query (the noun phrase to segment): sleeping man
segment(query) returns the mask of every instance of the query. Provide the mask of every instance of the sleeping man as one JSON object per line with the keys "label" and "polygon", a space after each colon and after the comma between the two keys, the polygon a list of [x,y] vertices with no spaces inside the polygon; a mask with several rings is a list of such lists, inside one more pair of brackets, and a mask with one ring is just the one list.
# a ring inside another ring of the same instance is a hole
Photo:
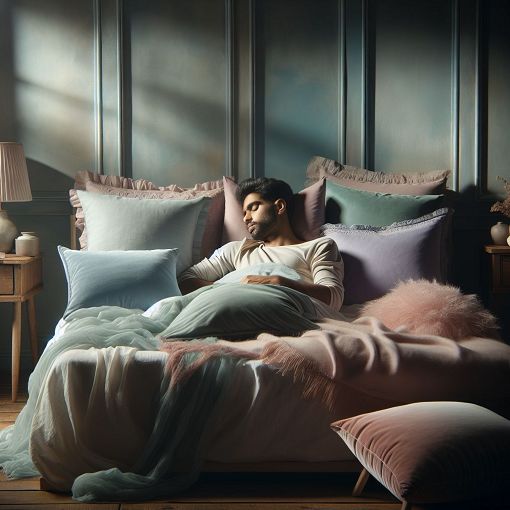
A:
{"label": "sleeping man", "polygon": [[[294,198],[290,185],[280,180],[265,177],[247,179],[238,186],[237,198],[242,205],[245,225],[252,238],[228,243],[214,253],[210,258],[206,258],[182,273],[179,279],[180,290],[186,294],[199,288],[211,285],[221,279],[228,279],[228,275],[235,272],[237,280],[229,280],[251,285],[267,284],[287,287],[305,294],[312,299],[320,316],[329,315],[326,310],[339,311],[343,301],[343,263],[334,241],[329,238],[323,237],[308,241],[304,241],[296,236],[290,222]],[[285,271],[287,267],[289,272],[296,277],[289,277]]]}

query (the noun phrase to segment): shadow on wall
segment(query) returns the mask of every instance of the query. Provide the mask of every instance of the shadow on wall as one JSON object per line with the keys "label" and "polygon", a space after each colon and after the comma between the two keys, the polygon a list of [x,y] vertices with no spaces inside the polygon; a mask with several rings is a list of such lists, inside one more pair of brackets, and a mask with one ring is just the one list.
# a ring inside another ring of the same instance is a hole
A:
{"label": "shadow on wall", "polygon": [[27,164],[32,192],[37,198],[37,192],[46,192],[50,191],[55,192],[67,192],[74,184],[74,179],[58,170],[39,161],[27,157]]}
{"label": "shadow on wall", "polygon": [[477,198],[479,192],[475,186],[470,186],[455,194],[448,205],[456,211],[453,217],[451,268],[452,283],[461,287],[465,293],[475,293],[485,298],[487,294],[488,284],[486,266],[487,261],[484,252],[484,245],[491,243],[490,232],[490,227],[501,219],[489,211],[493,200]]}
{"label": "shadow on wall", "polygon": [[14,61],[12,31],[12,6],[10,2],[0,2],[0,57],[2,64],[2,76],[0,80],[0,110],[1,114],[0,123],[0,141],[7,141],[11,139],[13,135],[16,136],[14,81]]}

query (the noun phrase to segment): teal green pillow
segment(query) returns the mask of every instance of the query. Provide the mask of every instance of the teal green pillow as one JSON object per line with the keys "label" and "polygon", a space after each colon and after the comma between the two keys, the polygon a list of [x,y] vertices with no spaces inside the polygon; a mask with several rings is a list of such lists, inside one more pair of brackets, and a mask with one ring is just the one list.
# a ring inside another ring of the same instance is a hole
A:
{"label": "teal green pillow", "polygon": [[167,297],[180,295],[176,277],[176,263],[178,253],[176,249],[93,252],[72,250],[58,245],[58,250],[63,263],[68,286],[68,302],[64,317],[79,309],[106,305],[145,310],[157,301]]}
{"label": "teal green pillow", "polygon": [[160,200],[121,197],[81,191],[77,191],[83,210],[88,240],[87,245],[89,251],[126,250],[147,250],[173,248],[179,248],[179,257],[177,263],[177,274],[185,269],[200,260],[200,250],[210,199],[206,197],[188,200],[176,200],[172,199]]}
{"label": "teal green pillow", "polygon": [[327,180],[326,185],[326,223],[353,225],[387,226],[393,223],[416,218],[432,212],[443,206],[444,200],[443,195],[400,195],[365,191],[344,187]]}

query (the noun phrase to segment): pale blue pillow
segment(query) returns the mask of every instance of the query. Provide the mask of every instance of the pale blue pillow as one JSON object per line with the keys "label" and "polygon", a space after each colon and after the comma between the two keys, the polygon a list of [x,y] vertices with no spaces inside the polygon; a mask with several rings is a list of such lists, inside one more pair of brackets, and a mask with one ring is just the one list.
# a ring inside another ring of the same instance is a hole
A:
{"label": "pale blue pillow", "polygon": [[84,212],[89,251],[128,250],[146,250],[172,248],[179,248],[179,256],[176,269],[178,274],[200,259],[200,245],[203,235],[210,199],[204,197],[188,200],[159,200],[121,197],[81,191],[77,191]]}
{"label": "pale blue pillow", "polygon": [[64,317],[79,309],[106,305],[145,310],[157,301],[167,297],[180,295],[176,277],[176,264],[178,251],[174,249],[118,251],[78,251],[58,246],[58,250],[63,263],[68,285],[68,302]]}

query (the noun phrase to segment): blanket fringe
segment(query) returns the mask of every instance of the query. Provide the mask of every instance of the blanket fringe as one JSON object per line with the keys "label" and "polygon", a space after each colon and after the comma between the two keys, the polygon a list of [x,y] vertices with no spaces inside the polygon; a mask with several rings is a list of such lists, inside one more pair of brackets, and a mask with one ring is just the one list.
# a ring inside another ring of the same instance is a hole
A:
{"label": "blanket fringe", "polygon": [[286,342],[275,341],[267,344],[261,353],[259,358],[266,364],[275,366],[279,374],[286,375],[291,374],[295,382],[299,381],[303,383],[304,387],[302,396],[306,399],[315,399],[317,398],[331,410],[335,399],[335,386],[333,381],[322,374],[320,369],[316,363],[291,347]]}
{"label": "blanket fringe", "polygon": [[[209,344],[196,340],[190,341],[183,341],[161,342],[160,349],[168,354],[168,359],[164,370],[170,375],[170,388],[172,388],[178,383],[183,382],[190,377],[193,373],[210,359],[214,357],[227,356],[242,359],[257,359],[258,357],[256,353],[219,344]],[[197,354],[196,358],[189,363],[184,362],[184,358],[186,354]]]}
{"label": "blanket fringe", "polygon": [[[331,411],[335,398],[335,386],[332,380],[324,376],[316,363],[310,360],[283,341],[277,341],[269,342],[259,354],[239,348],[218,344],[207,344],[197,340],[193,341],[184,341],[162,342],[160,349],[168,354],[168,358],[165,369],[169,377],[169,389],[173,388],[177,383],[181,383],[188,379],[193,373],[210,359],[214,357],[225,356],[250,360],[260,360],[265,364],[274,366],[282,376],[291,375],[294,382],[300,381],[304,386],[302,396],[306,399],[318,399]],[[184,358],[186,354],[197,354],[191,362],[185,362]]]}

